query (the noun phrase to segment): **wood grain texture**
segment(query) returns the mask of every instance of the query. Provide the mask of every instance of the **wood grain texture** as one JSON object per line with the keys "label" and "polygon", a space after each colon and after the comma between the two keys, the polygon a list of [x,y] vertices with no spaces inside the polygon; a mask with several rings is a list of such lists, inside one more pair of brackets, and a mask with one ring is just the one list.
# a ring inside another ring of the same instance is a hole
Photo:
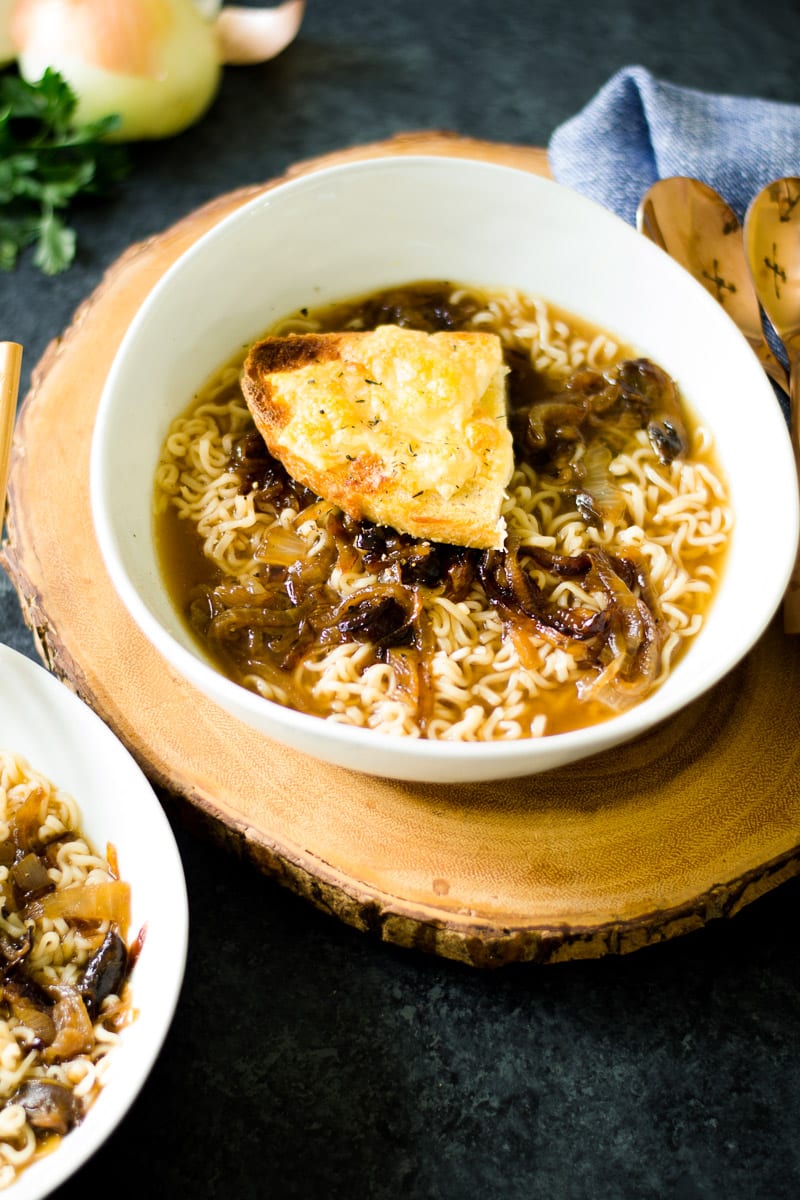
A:
{"label": "wood grain texture", "polygon": [[[753,653],[717,688],[646,738],[573,767],[533,778],[465,787],[409,784],[366,777],[324,765],[277,745],[228,717],[173,673],[130,620],[111,587],[94,538],[89,501],[89,451],[97,403],[115,351],[134,312],[165,269],[205,230],[262,189],[256,186],[223,196],[121,257],[39,364],[18,421],[12,454],[6,539],[1,556],[45,664],[95,709],[129,747],[155,784],[172,793],[186,818],[324,910],[387,941],[484,966],[527,960],[546,962],[628,952],[701,926],[709,919],[729,915],[800,869],[799,725],[793,700],[800,690],[800,651],[775,622]],[[291,176],[336,163],[380,154],[443,153],[496,161],[545,175],[547,158],[542,150],[484,143],[440,133],[420,133],[343,151],[293,167]]]}

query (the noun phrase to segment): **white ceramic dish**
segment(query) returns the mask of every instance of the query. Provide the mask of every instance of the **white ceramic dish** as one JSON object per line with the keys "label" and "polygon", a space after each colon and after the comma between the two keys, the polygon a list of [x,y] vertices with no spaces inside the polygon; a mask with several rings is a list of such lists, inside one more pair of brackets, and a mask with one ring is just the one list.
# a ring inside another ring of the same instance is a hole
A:
{"label": "white ceramic dish", "polygon": [[122,1119],[141,1088],[159,1052],[173,1016],[184,973],[188,928],[188,908],[182,865],[169,824],[150,785],[128,752],[94,713],[46,671],[10,648],[0,645],[0,747],[24,756],[32,767],[75,798],[82,814],[82,827],[99,852],[110,842],[117,848],[121,876],[131,884],[132,937],[144,926],[146,930],[142,951],[131,975],[133,1006],[138,1014],[116,1046],[108,1080],[81,1124],[66,1136],[54,1152],[24,1169],[4,1194],[15,1200],[34,1200],[49,1194],[86,1162]]}
{"label": "white ceramic dish", "polygon": [[[118,593],[146,635],[176,670],[225,709],[273,738],[323,759],[373,774],[416,780],[463,781],[516,776],[555,767],[628,740],[675,712],[721,678],[752,646],[781,602],[799,533],[795,466],[783,417],[755,356],[719,305],[665,254],[608,211],[566,188],[522,171],[464,160],[424,157],[373,160],[332,168],[283,184],[250,202],[211,230],[171,268],[145,301],[120,347],[101,400],[92,449],[91,480],[93,513],[100,547]],[[431,278],[519,288],[594,322],[651,357],[675,377],[691,407],[712,429],[730,485],[737,522],[724,579],[702,633],[664,685],[641,704],[604,724],[567,734],[508,744],[466,744],[402,739],[351,728],[275,706],[223,678],[203,657],[170,603],[160,576],[153,539],[152,492],[155,466],[167,427],[216,367],[281,316],[302,306],[340,299],[392,284]]]}

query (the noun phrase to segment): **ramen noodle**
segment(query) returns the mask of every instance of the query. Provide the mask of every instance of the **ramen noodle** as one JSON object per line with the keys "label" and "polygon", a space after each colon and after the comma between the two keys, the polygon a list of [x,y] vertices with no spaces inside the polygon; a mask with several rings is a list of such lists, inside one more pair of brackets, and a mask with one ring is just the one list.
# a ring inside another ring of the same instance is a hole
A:
{"label": "ramen noodle", "polygon": [[6,1188],[29,1163],[54,1149],[62,1137],[79,1124],[104,1083],[112,1050],[132,1016],[127,978],[135,955],[126,946],[130,899],[128,884],[119,880],[112,847],[105,858],[91,847],[80,827],[80,814],[75,800],[10,751],[0,750],[0,979],[0,1187]]}
{"label": "ramen noodle", "polygon": [[605,720],[657,689],[700,629],[720,576],[733,521],[725,480],[715,460],[710,432],[690,417],[667,373],[600,330],[514,290],[490,290],[426,282],[315,310],[301,310],[269,331],[271,335],[403,325],[425,330],[472,329],[498,334],[508,369],[509,423],[515,442],[515,465],[503,511],[507,529],[505,550],[486,552],[438,545],[350,519],[285,475],[257,434],[240,385],[243,356],[219,371],[168,431],[156,475],[156,530],[163,572],[173,599],[207,654],[231,678],[270,700],[352,725],[404,736],[486,741],[544,736]]}

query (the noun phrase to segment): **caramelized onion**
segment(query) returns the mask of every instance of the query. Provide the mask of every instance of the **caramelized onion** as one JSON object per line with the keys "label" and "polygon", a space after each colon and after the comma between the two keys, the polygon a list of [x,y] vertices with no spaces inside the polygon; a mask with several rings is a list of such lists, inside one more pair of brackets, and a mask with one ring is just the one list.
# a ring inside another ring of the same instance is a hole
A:
{"label": "caramelized onion", "polygon": [[285,596],[282,604],[273,607],[263,607],[263,598],[260,606],[245,606],[228,608],[213,618],[208,627],[208,636],[221,640],[242,629],[263,630],[274,628],[296,628],[307,611],[308,606],[290,604]]}
{"label": "caramelized onion", "polygon": [[[550,474],[559,476],[566,487],[581,482],[586,469],[594,476],[594,468],[575,454],[577,446],[589,447],[599,443],[613,455],[621,449],[629,433],[637,428],[646,430],[654,451],[664,464],[685,452],[688,445],[680,398],[674,381],[658,366],[645,358],[623,360],[605,374],[588,367],[578,368],[565,383],[558,394],[519,408],[511,417],[519,455],[544,468]],[[585,489],[593,498],[594,490],[585,483]]]}
{"label": "caramelized onion", "polygon": [[378,297],[372,298],[355,306],[352,321],[347,327],[369,329],[388,324],[409,327],[429,332],[464,328],[478,309],[478,303],[471,297],[466,295],[457,300],[443,294],[440,287],[432,287],[428,290],[419,289],[412,298],[407,288],[388,289]]}
{"label": "caramelized onion", "polygon": [[476,552],[465,547],[433,542],[365,522],[359,524],[351,523],[349,531],[354,547],[360,552],[363,568],[374,574],[387,574],[402,584],[442,587],[445,595],[454,600],[463,598],[472,582],[475,572]]}
{"label": "caramelized onion", "polygon": [[520,564],[518,550],[510,548],[501,554],[495,551],[487,551],[479,563],[479,574],[490,602],[508,619],[523,617],[530,621],[539,635],[556,644],[564,645],[573,640],[585,641],[603,634],[607,624],[607,617],[604,610],[591,610],[584,607],[567,608],[550,602],[542,590]]}
{"label": "caramelized onion", "polygon": [[413,590],[396,583],[389,582],[369,585],[358,589],[339,603],[330,615],[329,622],[320,639],[323,644],[346,641],[369,642],[380,648],[412,644],[416,638],[414,624],[421,606],[421,600]]}
{"label": "caramelized onion", "polygon": [[[501,617],[524,662],[534,666],[541,640],[573,650],[592,676],[580,693],[620,708],[646,692],[657,678],[660,660],[660,616],[642,563],[631,554],[613,556],[596,547],[571,556],[510,544],[505,551],[480,552],[416,539],[385,527],[354,521],[292,480],[254,432],[236,442],[228,465],[262,512],[295,510],[289,527],[275,523],[256,552],[257,577],[200,586],[191,606],[191,621],[204,638],[211,639],[226,667],[242,680],[253,674],[280,690],[296,708],[305,706],[292,675],[303,661],[330,647],[352,643],[371,647],[374,659],[392,664],[396,689],[414,710],[423,732],[430,715],[433,642],[425,622],[423,596],[440,595],[456,602],[466,599],[477,582]],[[605,371],[582,365],[555,388],[511,351],[511,423],[518,460],[531,463],[538,475],[567,496],[588,525],[618,524],[626,512],[626,496],[611,472],[612,463],[637,430],[644,430],[660,460],[666,464],[687,448],[679,391],[666,373],[645,358],[628,359]],[[441,308],[441,289],[417,296],[418,303],[406,312],[407,293],[384,293],[377,302],[353,309],[354,328],[387,322],[442,329],[466,320],[468,313]],[[560,603],[551,598],[559,580],[576,580],[593,601]],[[333,582],[336,569],[348,575],[368,573],[375,581],[345,595]],[[321,535],[312,546],[297,531],[305,521],[314,522]]]}
{"label": "caramelized onion", "polygon": [[586,409],[584,405],[565,398],[558,398],[533,405],[528,411],[528,423],[525,435],[528,447],[535,451],[543,451],[548,447],[559,441],[577,442],[581,440],[580,429],[586,415]]}
{"label": "caramelized onion", "polygon": [[638,577],[638,567],[622,558],[615,558],[596,547],[576,556],[554,555],[540,548],[526,547],[524,553],[534,558],[542,568],[560,576],[580,579],[585,591],[603,593],[606,606],[596,611],[580,606],[565,608],[552,604],[518,560],[522,551],[509,549],[503,556],[489,551],[481,562],[481,578],[490,600],[512,626],[513,635],[524,661],[528,661],[520,641],[526,630],[518,615],[522,613],[533,625],[535,632],[560,646],[576,640],[587,643],[587,666],[595,665],[595,677],[578,684],[581,699],[596,699],[618,710],[628,706],[647,692],[655,680],[661,655],[657,616],[643,597],[635,595],[631,586]]}
{"label": "caramelized onion", "polygon": [[80,922],[111,922],[124,932],[128,926],[130,918],[130,885],[124,881],[117,880],[92,884],[75,884],[56,891],[28,905],[26,915],[34,920],[42,918],[53,919],[59,917]]}
{"label": "caramelized onion", "polygon": [[612,453],[608,446],[600,442],[592,442],[586,449],[581,465],[582,469],[581,489],[578,493],[576,501],[579,510],[588,523],[600,525],[606,520],[616,524],[622,519],[626,508],[626,500],[625,495],[610,473],[609,469],[612,459]]}
{"label": "caramelized onion", "polygon": [[386,653],[386,662],[392,667],[397,692],[405,698],[415,713],[417,723],[421,733],[425,735],[433,710],[433,699],[434,693],[431,676],[430,655],[421,653],[415,649],[393,648]]}
{"label": "caramelized onion", "polygon": [[9,824],[11,837],[15,846],[20,850],[27,851],[38,848],[37,846],[41,815],[41,809],[44,793],[41,787],[35,787],[14,815]]}
{"label": "caramelized onion", "polygon": [[308,546],[305,540],[291,530],[282,527],[276,524],[269,532],[269,536],[263,539],[257,550],[256,555],[258,561],[271,565],[288,567],[307,554]]}
{"label": "caramelized onion", "polygon": [[15,966],[27,956],[32,948],[33,938],[32,928],[28,927],[24,935],[18,940],[13,939],[4,929],[0,928],[0,955],[3,961],[3,967],[7,969]]}
{"label": "caramelized onion", "polygon": [[51,1063],[74,1057],[91,1049],[94,1043],[94,1034],[92,1024],[83,999],[75,988],[65,984],[58,984],[49,986],[49,991],[56,999],[52,1009],[52,1018],[56,1033],[52,1042],[45,1050],[43,1056],[46,1061]]}
{"label": "caramelized onion", "polygon": [[55,1037],[56,1029],[52,1018],[50,1001],[34,981],[24,977],[8,980],[3,987],[3,999],[8,1003],[15,1018],[31,1031],[32,1037],[27,1043],[31,1048],[40,1049],[51,1044]]}
{"label": "caramelized onion", "polygon": [[644,600],[634,595],[607,555],[599,551],[593,555],[593,567],[586,584],[600,586],[608,597],[608,610],[611,617],[606,649],[611,658],[593,680],[579,682],[578,689],[582,699],[596,699],[619,711],[639,700],[652,686],[657,674],[660,657],[660,639],[656,617]]}

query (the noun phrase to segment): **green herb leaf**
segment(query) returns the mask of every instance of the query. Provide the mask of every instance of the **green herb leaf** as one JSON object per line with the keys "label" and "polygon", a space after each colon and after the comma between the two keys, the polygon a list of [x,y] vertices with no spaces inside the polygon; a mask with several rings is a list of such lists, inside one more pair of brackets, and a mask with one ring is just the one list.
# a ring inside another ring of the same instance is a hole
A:
{"label": "green herb leaf", "polygon": [[56,274],[66,269],[74,259],[77,237],[61,215],[77,197],[107,195],[129,171],[129,160],[124,148],[101,141],[120,121],[113,115],[80,127],[73,124],[78,99],[60,73],[49,69],[37,83],[27,83],[14,70],[0,74],[0,270],[13,270],[23,249],[34,244],[34,264],[46,274]]}
{"label": "green herb leaf", "polygon": [[73,261],[75,250],[76,236],[73,230],[66,227],[63,221],[50,209],[43,214],[39,227],[34,262],[45,274],[52,275],[60,273]]}

